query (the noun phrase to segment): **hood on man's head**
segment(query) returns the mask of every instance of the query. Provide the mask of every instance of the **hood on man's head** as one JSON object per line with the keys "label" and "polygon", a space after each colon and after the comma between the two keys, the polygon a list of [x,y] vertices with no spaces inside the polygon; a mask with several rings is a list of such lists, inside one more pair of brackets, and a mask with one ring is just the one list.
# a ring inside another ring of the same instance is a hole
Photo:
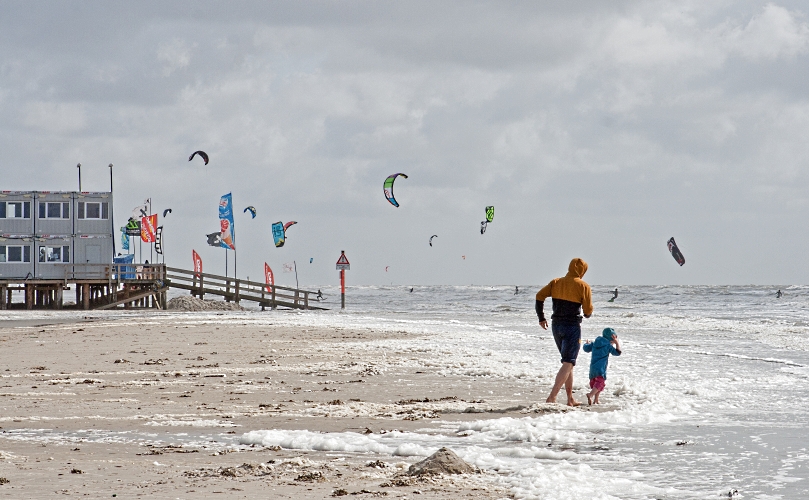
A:
{"label": "hood on man's head", "polygon": [[578,278],[582,278],[588,269],[588,265],[583,259],[579,258],[575,258],[570,261],[568,272],[568,276],[570,276]]}

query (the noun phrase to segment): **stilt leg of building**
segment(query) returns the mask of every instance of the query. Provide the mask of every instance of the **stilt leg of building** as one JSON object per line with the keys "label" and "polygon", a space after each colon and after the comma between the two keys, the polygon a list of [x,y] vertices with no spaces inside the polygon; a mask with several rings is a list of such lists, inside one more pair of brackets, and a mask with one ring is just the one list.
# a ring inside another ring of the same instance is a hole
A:
{"label": "stilt leg of building", "polygon": [[6,286],[0,286],[0,310],[6,310],[7,308],[6,296],[8,291]]}
{"label": "stilt leg of building", "polygon": [[57,309],[61,310],[63,306],[63,288],[61,285],[57,286],[56,292],[55,309]]}
{"label": "stilt leg of building", "polygon": [[85,310],[89,310],[90,306],[90,284],[82,284],[82,308]]}

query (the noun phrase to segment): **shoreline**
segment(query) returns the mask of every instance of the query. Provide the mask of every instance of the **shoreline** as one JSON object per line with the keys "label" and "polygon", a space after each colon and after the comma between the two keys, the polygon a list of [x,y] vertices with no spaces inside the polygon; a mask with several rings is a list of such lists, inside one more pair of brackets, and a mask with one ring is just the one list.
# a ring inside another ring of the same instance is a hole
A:
{"label": "shoreline", "polygon": [[[0,497],[43,496],[58,493],[126,496],[134,491],[150,496],[192,498],[221,490],[234,498],[270,492],[278,498],[327,498],[336,490],[394,497],[445,498],[471,495],[476,498],[502,498],[511,496],[497,473],[488,469],[477,475],[396,481],[397,475],[429,451],[415,450],[401,456],[343,451],[316,443],[313,449],[290,449],[245,442],[246,432],[274,430],[306,434],[341,433],[378,439],[409,433],[455,434],[461,424],[505,417],[522,418],[534,412],[555,411],[563,407],[536,403],[545,398],[546,387],[527,389],[524,381],[441,375],[434,354],[396,348],[396,340],[418,341],[419,334],[354,329],[251,325],[243,315],[225,316],[226,322],[189,313],[159,316],[39,321],[0,324],[0,357],[8,371],[0,372],[2,415],[0,475],[11,482],[0,487]],[[378,459],[388,468],[365,467]]]}

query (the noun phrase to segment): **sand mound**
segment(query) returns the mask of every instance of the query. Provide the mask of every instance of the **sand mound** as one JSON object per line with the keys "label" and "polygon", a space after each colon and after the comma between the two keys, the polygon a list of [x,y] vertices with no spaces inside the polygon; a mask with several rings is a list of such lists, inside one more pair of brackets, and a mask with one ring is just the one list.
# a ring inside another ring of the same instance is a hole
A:
{"label": "sand mound", "polygon": [[422,461],[412,465],[408,470],[407,475],[418,476],[444,474],[455,474],[474,473],[478,472],[477,468],[467,463],[451,450],[447,448],[443,447],[435,453]]}
{"label": "sand mound", "polygon": [[175,297],[168,301],[167,306],[168,310],[191,311],[241,311],[245,309],[236,303],[214,300],[203,300],[189,295],[187,296]]}

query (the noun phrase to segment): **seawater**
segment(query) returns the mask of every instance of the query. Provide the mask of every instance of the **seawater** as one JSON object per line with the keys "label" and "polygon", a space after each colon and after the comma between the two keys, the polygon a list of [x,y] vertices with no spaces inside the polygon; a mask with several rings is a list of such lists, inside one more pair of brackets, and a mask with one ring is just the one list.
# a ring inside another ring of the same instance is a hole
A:
{"label": "seawater", "polygon": [[[625,354],[611,359],[602,411],[576,411],[564,414],[520,415],[462,423],[445,422],[426,431],[377,435],[248,429],[235,442],[277,444],[290,448],[422,457],[445,445],[479,467],[497,471],[518,499],[636,499],[747,498],[768,499],[809,498],[809,388],[809,286],[777,286],[619,286],[619,299],[607,303],[612,286],[593,286],[594,316],[583,323],[583,339],[593,339],[605,326],[617,329]],[[519,295],[512,286],[447,286],[411,287],[349,287],[346,311],[339,311],[339,289],[322,286],[327,312],[182,313],[190,321],[222,321],[233,315],[243,322],[278,325],[357,328],[421,334],[410,339],[349,343],[344,348],[414,350],[429,354],[431,371],[467,377],[471,387],[458,388],[485,399],[474,391],[474,380],[483,378],[509,380],[511,386],[548,387],[560,364],[551,332],[540,329],[534,310],[535,286],[520,285]],[[584,399],[590,355],[581,353],[575,372],[578,399]],[[89,314],[125,320],[130,313]],[[25,319],[27,314],[8,311],[6,319]],[[778,287],[786,294],[778,300],[774,296]],[[46,317],[73,313],[35,313]]]}
{"label": "seawater", "polygon": [[[809,286],[619,286],[619,299],[609,304],[612,286],[593,286],[594,316],[583,321],[583,339],[592,339],[608,326],[618,331],[625,355],[611,359],[603,402],[609,411],[488,419],[460,426],[457,439],[441,438],[469,461],[502,471],[519,498],[715,498],[731,494],[738,498],[809,498]],[[550,332],[540,329],[534,309],[534,294],[539,287],[521,285],[517,295],[514,286],[447,286],[411,287],[357,287],[348,289],[346,313],[332,312],[316,316],[329,324],[432,334],[419,347],[441,353],[438,371],[473,377],[494,377],[548,385],[560,363]],[[578,398],[583,400],[590,356],[582,352],[575,373]],[[323,288],[327,306],[339,307],[339,289]],[[434,437],[414,435],[401,439],[430,449]],[[780,288],[786,294],[778,300],[774,292]],[[304,314],[291,322],[306,321]]]}

